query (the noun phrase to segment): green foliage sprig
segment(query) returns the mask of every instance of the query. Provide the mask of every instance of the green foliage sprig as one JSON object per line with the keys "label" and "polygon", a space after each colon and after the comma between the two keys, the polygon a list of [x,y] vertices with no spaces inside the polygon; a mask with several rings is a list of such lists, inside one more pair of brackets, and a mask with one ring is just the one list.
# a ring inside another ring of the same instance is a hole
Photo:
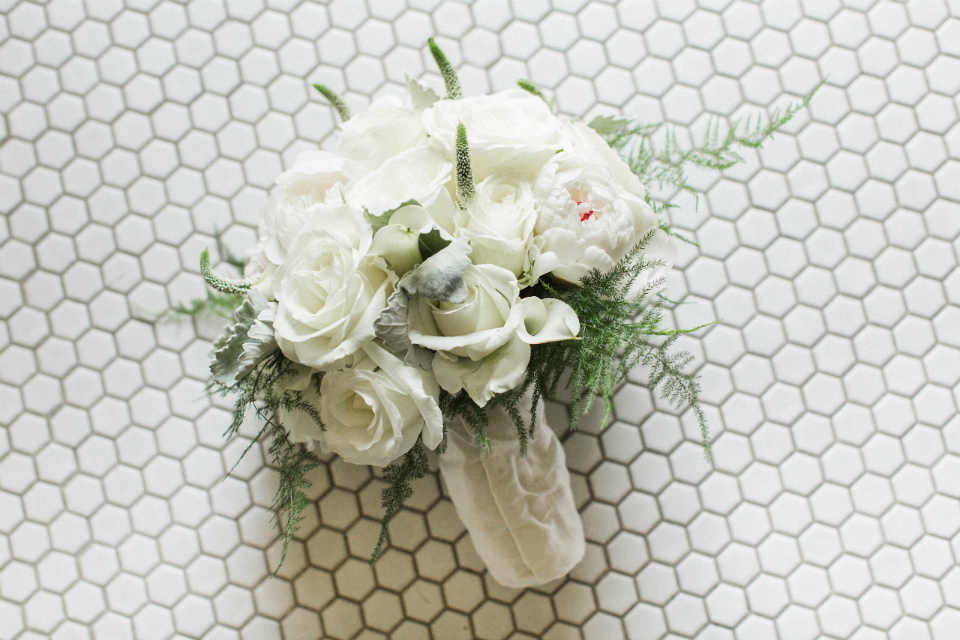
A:
{"label": "green foliage sprig", "polygon": [[469,146],[465,127],[463,123],[459,122],[457,127],[456,146],[456,177],[457,187],[456,192],[462,207],[464,207],[475,197],[476,191],[473,175],[470,157]]}
{"label": "green foliage sprig", "polygon": [[277,539],[283,540],[277,571],[285,560],[289,545],[299,529],[299,523],[304,519],[303,512],[310,501],[304,492],[312,485],[305,475],[320,464],[319,458],[303,445],[290,440],[289,435],[276,417],[279,409],[304,411],[324,430],[319,413],[314,406],[304,400],[301,392],[278,393],[281,380],[299,372],[298,366],[284,356],[279,350],[267,357],[242,379],[229,386],[213,383],[212,388],[222,396],[235,395],[234,418],[223,435],[228,438],[236,434],[251,408],[262,421],[262,427],[238,459],[234,468],[253,446],[267,436],[274,438],[268,452],[279,471],[279,486],[272,504],[274,522],[278,528]]}
{"label": "green foliage sprig", "polygon": [[405,455],[402,462],[392,464],[384,469],[384,478],[390,485],[382,490],[381,501],[385,511],[382,521],[380,534],[370,560],[371,567],[380,556],[387,537],[388,526],[392,518],[402,507],[403,502],[414,494],[411,482],[424,477],[429,470],[429,464],[422,441],[418,439],[417,443]]}
{"label": "green foliage sprig", "polygon": [[273,440],[268,450],[273,462],[279,469],[279,485],[271,506],[274,513],[272,519],[278,530],[276,538],[282,540],[281,553],[274,576],[285,561],[289,545],[299,530],[300,522],[306,517],[302,514],[310,502],[305,492],[313,485],[306,474],[320,465],[320,460],[314,453],[302,445],[290,441],[287,432],[277,423],[273,429]]}
{"label": "green foliage sprig", "polygon": [[[627,374],[639,364],[649,367],[648,387],[652,390],[660,387],[662,397],[678,409],[688,404],[700,423],[705,459],[711,460],[709,430],[699,400],[700,387],[697,376],[683,370],[693,357],[684,352],[671,353],[670,348],[679,335],[696,331],[708,325],[685,329],[663,329],[662,298],[651,304],[647,297],[664,283],[660,280],[651,281],[638,295],[630,295],[633,284],[644,272],[663,266],[661,261],[646,261],[642,254],[653,237],[653,230],[606,275],[595,268],[574,287],[545,282],[541,294],[562,300],[572,307],[582,324],[578,339],[533,345],[525,379],[520,387],[494,398],[493,404],[502,406],[514,420],[518,430],[521,454],[525,454],[527,440],[533,437],[534,419],[540,399],[555,399],[560,389],[567,389],[572,399],[570,407],[570,429],[576,429],[581,416],[589,412],[598,397],[605,403],[600,425],[606,425],[612,417],[614,409],[614,395]],[[525,421],[519,410],[520,399],[532,386],[533,396],[528,429],[524,430]]]}
{"label": "green foliage sprig", "polygon": [[[686,150],[678,141],[676,129],[662,123],[650,124],[631,124],[624,120],[616,120],[608,117],[596,119],[590,124],[601,133],[611,147],[619,151],[633,172],[647,185],[654,184],[660,187],[672,187],[687,193],[696,194],[696,190],[687,182],[687,168],[691,166],[723,171],[745,160],[738,150],[760,148],[765,141],[807,107],[823,83],[822,81],[816,88],[798,102],[790,104],[786,109],[776,108],[765,118],[759,115],[734,120],[724,127],[720,117],[714,116],[709,119],[701,144]],[[663,149],[656,149],[652,139],[656,132],[661,130],[665,132]]]}
{"label": "green foliage sprig", "polygon": [[182,316],[202,317],[211,315],[215,315],[230,321],[234,320],[234,312],[243,300],[243,295],[222,293],[215,291],[208,291],[206,298],[195,298],[187,303],[178,303],[171,309],[157,319],[164,319]]}
{"label": "green foliage sprig", "polygon": [[248,278],[234,279],[226,278],[216,275],[212,269],[208,249],[204,249],[201,255],[200,262],[200,272],[208,285],[212,288],[222,293],[228,294],[243,295],[251,286],[255,285],[262,279],[262,275],[253,276]]}

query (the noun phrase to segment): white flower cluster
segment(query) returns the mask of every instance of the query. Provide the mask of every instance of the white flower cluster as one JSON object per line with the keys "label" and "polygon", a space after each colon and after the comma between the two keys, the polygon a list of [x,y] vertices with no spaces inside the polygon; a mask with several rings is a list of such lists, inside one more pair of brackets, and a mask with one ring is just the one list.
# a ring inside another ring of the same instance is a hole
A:
{"label": "white flower cluster", "polygon": [[[523,381],[533,344],[574,338],[581,328],[575,312],[559,299],[537,297],[524,291],[543,279],[575,284],[593,268],[608,271],[648,233],[655,231],[644,257],[662,262],[660,269],[643,271],[636,291],[666,274],[677,251],[645,200],[645,188],[616,153],[589,127],[552,114],[545,101],[518,89],[475,98],[432,100],[429,92],[412,82],[413,106],[386,99],[344,122],[336,153],[313,151],[299,155],[294,167],[277,178],[278,190],[260,214],[260,240],[246,275],[262,277],[255,288],[269,303],[260,320],[272,321],[277,344],[286,357],[302,366],[302,374],[284,379],[282,391],[296,391],[317,410],[325,430],[304,410],[282,411],[280,417],[292,440],[337,453],[350,462],[384,466],[408,451],[421,434],[426,447],[435,448],[442,440],[443,420],[438,404],[440,388],[454,395],[464,389],[480,407]],[[457,141],[459,124],[465,128],[475,189],[458,190]]]}

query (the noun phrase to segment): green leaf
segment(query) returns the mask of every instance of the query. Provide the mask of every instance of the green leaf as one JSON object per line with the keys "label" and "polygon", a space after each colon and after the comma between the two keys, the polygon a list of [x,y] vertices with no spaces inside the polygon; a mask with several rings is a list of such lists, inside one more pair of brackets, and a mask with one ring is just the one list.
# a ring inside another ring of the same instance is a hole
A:
{"label": "green leaf", "polygon": [[425,261],[451,244],[451,241],[442,238],[438,229],[434,229],[425,234],[420,234],[418,244],[421,254],[421,258]]}
{"label": "green leaf", "polygon": [[597,116],[587,125],[602,136],[608,136],[620,134],[628,129],[629,125],[629,121],[624,119],[617,119],[611,116]]}

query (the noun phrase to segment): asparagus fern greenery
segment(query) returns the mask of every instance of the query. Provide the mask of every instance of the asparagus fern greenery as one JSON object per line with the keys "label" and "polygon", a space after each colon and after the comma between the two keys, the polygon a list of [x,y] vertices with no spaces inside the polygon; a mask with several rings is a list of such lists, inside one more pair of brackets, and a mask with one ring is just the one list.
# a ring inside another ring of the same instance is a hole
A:
{"label": "asparagus fern greenery", "polygon": [[[539,402],[566,390],[571,398],[571,430],[597,400],[603,403],[602,425],[613,416],[613,396],[629,371],[639,365],[649,372],[648,385],[679,410],[688,405],[700,425],[705,457],[711,459],[709,433],[699,398],[699,378],[685,369],[693,356],[672,350],[679,336],[703,327],[669,330],[663,327],[665,297],[648,295],[663,283],[651,281],[638,297],[629,295],[633,283],[647,271],[663,265],[643,259],[644,250],[653,237],[652,231],[606,275],[594,269],[576,286],[546,279],[524,294],[558,298],[571,306],[581,321],[581,334],[574,340],[533,345],[525,379],[518,388],[495,397],[490,404],[504,408],[516,424],[520,452],[524,456],[536,422],[521,413],[521,398],[532,388],[533,402],[529,417],[535,416]],[[303,374],[303,369],[276,350],[260,359],[240,378],[219,376],[210,386],[211,391],[235,397],[235,414],[224,436],[235,435],[251,409],[263,424],[247,450],[266,437],[272,438],[268,453],[279,470],[279,487],[273,503],[274,518],[282,544],[281,565],[309,502],[306,492],[310,485],[307,475],[321,460],[310,450],[292,441],[278,418],[279,411],[301,410],[324,428],[317,410],[303,399],[302,392],[285,390],[285,378]],[[773,111],[767,119],[755,118],[730,123],[723,133],[719,119],[709,121],[702,145],[684,150],[674,130],[665,127],[664,144],[657,150],[653,136],[663,125],[637,124],[607,117],[595,118],[590,124],[623,158],[644,183],[680,193],[696,193],[687,180],[687,167],[725,170],[743,160],[739,149],[758,147],[809,103],[814,93],[787,109]],[[383,517],[380,535],[370,561],[375,563],[386,543],[389,523],[413,492],[412,483],[430,470],[425,447],[420,440],[403,458],[383,470],[388,485],[382,492]],[[178,314],[235,316],[255,279],[226,279],[213,273],[206,250],[201,258],[201,272],[215,293],[174,310]],[[446,420],[461,418],[475,434],[482,450],[490,452],[486,413],[462,391],[456,396],[441,390],[440,408]],[[442,72],[449,98],[460,98],[460,84],[449,62],[431,39],[430,48]],[[324,86],[316,86],[346,120],[351,116],[341,98]],[[458,193],[463,201],[471,199],[472,180],[458,179]],[[660,215],[674,204],[654,200],[648,193],[648,201]],[[241,271],[244,265],[220,245],[220,254]],[[547,101],[542,91],[525,80],[519,86]],[[467,147],[462,123],[458,132],[458,152]],[[458,162],[458,176],[470,167]],[[446,451],[446,434],[437,452]],[[319,386],[320,374],[314,374],[312,383]]]}
{"label": "asparagus fern greenery", "polygon": [[[663,328],[662,299],[652,303],[647,299],[650,292],[664,284],[659,280],[651,281],[638,297],[630,297],[631,284],[644,272],[662,266],[659,261],[647,262],[642,253],[654,235],[652,231],[607,274],[594,270],[582,279],[579,287],[560,287],[544,282],[547,295],[561,299],[574,309],[581,321],[581,331],[578,340],[533,345],[524,387],[533,386],[534,402],[531,413],[535,412],[539,398],[555,398],[564,374],[569,371],[566,385],[572,399],[570,410],[570,429],[576,429],[579,417],[589,411],[598,396],[603,402],[604,410],[600,424],[606,426],[613,414],[613,397],[620,383],[635,366],[644,365],[651,371],[647,386],[652,390],[661,386],[661,395],[679,409],[688,404],[698,419],[706,458],[711,459],[709,435],[705,417],[699,403],[699,383],[697,377],[682,370],[693,359],[688,353],[670,353],[670,348],[679,335],[696,331],[708,325],[685,329],[671,330]],[[520,423],[514,413],[519,397],[506,396],[502,399],[520,429]]]}
{"label": "asparagus fern greenery", "polygon": [[[761,115],[734,120],[724,127],[720,117],[711,117],[708,121],[701,145],[685,150],[678,140],[676,130],[661,123],[655,124],[631,123],[626,120],[609,117],[597,117],[590,124],[612,147],[620,152],[633,172],[637,174],[644,184],[672,188],[695,195],[695,189],[687,183],[687,167],[697,167],[722,171],[744,161],[737,149],[756,149],[808,105],[823,83],[822,82],[800,101],[791,104],[785,109],[775,108],[765,120]],[[662,129],[665,141],[662,149],[656,149],[651,138]]]}

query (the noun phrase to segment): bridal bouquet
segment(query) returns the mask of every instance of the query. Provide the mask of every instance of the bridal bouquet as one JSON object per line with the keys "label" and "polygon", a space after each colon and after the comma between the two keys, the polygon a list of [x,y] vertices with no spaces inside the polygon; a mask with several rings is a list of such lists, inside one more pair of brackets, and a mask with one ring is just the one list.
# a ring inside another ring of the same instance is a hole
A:
{"label": "bridal bouquet", "polygon": [[387,524],[411,492],[410,482],[428,472],[427,449],[440,453],[440,468],[457,509],[494,577],[511,587],[538,584],[565,574],[584,554],[583,530],[572,498],[562,446],[544,422],[540,401],[566,387],[572,399],[571,427],[598,397],[609,420],[615,388],[634,366],[645,365],[651,384],[679,407],[688,402],[699,421],[709,457],[705,419],[697,399],[697,379],[683,370],[691,357],[670,350],[679,331],[663,328],[660,292],[677,254],[675,239],[641,178],[683,188],[683,162],[719,167],[737,160],[732,144],[755,145],[782,123],[779,116],[751,137],[733,133],[709,146],[684,154],[674,146],[656,155],[647,143],[655,128],[600,117],[588,125],[554,114],[544,95],[530,83],[491,95],[463,98],[455,71],[431,39],[430,46],[446,85],[445,99],[417,81],[409,80],[410,101],[382,100],[357,116],[328,88],[315,85],[339,113],[343,123],[336,152],[306,151],[276,180],[277,190],[260,215],[259,240],[240,280],[216,276],[204,251],[200,270],[211,287],[236,299],[235,321],[215,345],[211,368],[216,389],[237,395],[235,418],[228,433],[236,432],[250,407],[265,421],[260,436],[272,436],[271,453],[281,472],[275,515],[285,545],[294,534],[306,502],[307,472],[318,464],[317,452],[334,453],[350,463],[384,467],[383,528],[372,562],[386,543]]}

